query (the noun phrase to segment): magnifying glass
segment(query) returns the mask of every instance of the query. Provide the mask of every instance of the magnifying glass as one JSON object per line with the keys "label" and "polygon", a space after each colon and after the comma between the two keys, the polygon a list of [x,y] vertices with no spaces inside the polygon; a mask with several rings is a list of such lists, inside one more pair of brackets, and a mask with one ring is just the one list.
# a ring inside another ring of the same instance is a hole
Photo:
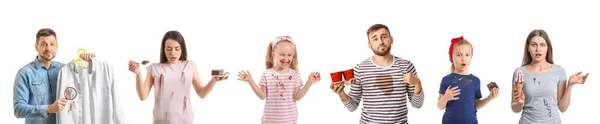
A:
{"label": "magnifying glass", "polygon": [[75,99],[78,93],[77,92],[74,87],[67,87],[65,90],[64,94],[65,98],[65,99],[70,100],[71,100]]}

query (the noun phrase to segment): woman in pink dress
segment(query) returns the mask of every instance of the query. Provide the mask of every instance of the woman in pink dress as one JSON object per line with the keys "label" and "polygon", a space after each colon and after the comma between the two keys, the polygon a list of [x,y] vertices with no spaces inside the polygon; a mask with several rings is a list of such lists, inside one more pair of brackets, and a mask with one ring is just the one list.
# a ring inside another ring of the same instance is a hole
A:
{"label": "woman in pink dress", "polygon": [[185,42],[183,37],[178,31],[168,31],[163,37],[161,45],[160,63],[154,63],[147,67],[147,75],[144,81],[139,69],[139,64],[133,61],[129,61],[129,70],[136,74],[136,87],[138,96],[142,101],[147,98],[153,86],[156,87],[155,92],[155,106],[153,112],[154,119],[153,124],[192,124],[194,116],[190,100],[190,87],[193,85],[197,95],[201,98],[206,97],[211,91],[215,85],[215,82],[224,80],[228,78],[228,76],[219,78],[214,76],[205,87],[201,81],[197,70],[196,65],[193,61],[187,60],[187,54]]}

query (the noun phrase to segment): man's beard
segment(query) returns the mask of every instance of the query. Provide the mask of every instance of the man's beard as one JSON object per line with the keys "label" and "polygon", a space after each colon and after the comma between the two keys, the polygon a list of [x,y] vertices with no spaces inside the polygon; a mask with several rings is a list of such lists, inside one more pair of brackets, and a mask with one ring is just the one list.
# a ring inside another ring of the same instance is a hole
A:
{"label": "man's beard", "polygon": [[42,55],[43,56],[39,56],[46,61],[52,61],[52,60],[55,56],[48,57],[48,58]]}
{"label": "man's beard", "polygon": [[[387,47],[387,49],[381,52],[378,52],[378,49],[380,48],[374,49],[372,49],[373,53],[377,55],[378,56],[384,56],[389,54],[391,49],[391,45]],[[378,46],[381,47],[383,46]]]}

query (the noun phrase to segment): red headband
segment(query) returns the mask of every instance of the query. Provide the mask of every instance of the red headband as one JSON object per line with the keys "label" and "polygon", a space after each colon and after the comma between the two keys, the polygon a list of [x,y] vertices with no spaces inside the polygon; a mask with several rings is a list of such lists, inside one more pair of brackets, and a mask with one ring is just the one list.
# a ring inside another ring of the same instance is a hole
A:
{"label": "red headband", "polygon": [[460,41],[464,40],[463,36],[455,38],[454,37],[451,41],[451,46],[450,44],[448,55],[449,53],[450,62],[453,62],[453,59],[452,54],[455,44],[459,42]]}

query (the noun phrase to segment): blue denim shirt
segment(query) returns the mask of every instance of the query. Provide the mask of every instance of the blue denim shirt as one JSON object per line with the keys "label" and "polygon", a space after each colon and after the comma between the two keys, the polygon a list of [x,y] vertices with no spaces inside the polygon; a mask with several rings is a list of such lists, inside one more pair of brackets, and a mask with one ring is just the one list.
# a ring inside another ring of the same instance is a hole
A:
{"label": "blue denim shirt", "polygon": [[48,113],[47,109],[50,104],[54,103],[56,97],[57,81],[58,74],[60,70],[65,64],[60,62],[52,61],[49,69],[43,66],[39,61],[37,55],[35,60],[20,69],[15,78],[13,89],[13,101],[14,115],[18,118],[26,118],[25,124],[56,124],[56,115]]}

